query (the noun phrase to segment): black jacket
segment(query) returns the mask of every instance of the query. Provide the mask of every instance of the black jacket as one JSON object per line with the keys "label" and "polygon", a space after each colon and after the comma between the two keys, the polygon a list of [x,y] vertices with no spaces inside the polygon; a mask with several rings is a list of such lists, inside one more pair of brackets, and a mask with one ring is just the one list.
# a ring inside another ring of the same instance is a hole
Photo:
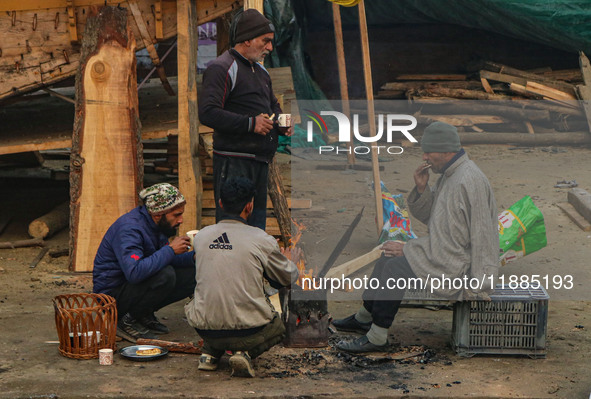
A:
{"label": "black jacket", "polygon": [[214,150],[218,155],[235,156],[267,162],[271,160],[276,151],[278,143],[278,132],[275,128],[265,136],[254,133],[255,117],[262,113],[279,115],[281,110],[272,89],[271,79],[266,69],[259,63],[253,64],[232,48],[225,52],[210,64],[203,75],[203,85],[199,98],[199,118],[201,123],[214,129]]}

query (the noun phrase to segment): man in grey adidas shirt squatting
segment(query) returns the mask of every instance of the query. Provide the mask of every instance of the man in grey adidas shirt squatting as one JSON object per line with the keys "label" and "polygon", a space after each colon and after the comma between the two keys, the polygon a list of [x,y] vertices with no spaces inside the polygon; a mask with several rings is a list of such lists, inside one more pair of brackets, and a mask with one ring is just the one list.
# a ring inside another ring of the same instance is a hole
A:
{"label": "man in grey adidas shirt squatting", "polygon": [[272,287],[278,289],[290,285],[298,278],[298,268],[290,259],[297,261],[300,252],[280,248],[276,239],[259,228],[248,225],[246,221],[253,209],[253,199],[257,188],[251,181],[243,177],[232,177],[224,182],[220,191],[220,205],[224,211],[224,217],[217,224],[205,227],[194,238],[196,258],[196,285],[194,299],[185,306],[185,312],[190,325],[194,327],[204,341],[203,350],[198,369],[208,371],[216,370],[220,358],[227,349],[234,352],[229,361],[233,376],[254,377],[254,371],[251,360],[278,343],[284,338],[285,328],[279,316],[265,295],[263,280],[267,280]]}

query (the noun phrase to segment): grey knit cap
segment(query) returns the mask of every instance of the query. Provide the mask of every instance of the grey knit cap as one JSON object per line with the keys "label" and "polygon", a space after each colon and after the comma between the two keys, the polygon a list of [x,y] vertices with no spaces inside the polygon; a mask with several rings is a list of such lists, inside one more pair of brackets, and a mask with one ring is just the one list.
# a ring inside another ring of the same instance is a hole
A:
{"label": "grey knit cap", "polygon": [[177,188],[167,183],[159,183],[142,190],[139,194],[140,198],[144,203],[149,213],[153,215],[158,215],[166,213],[182,205],[186,202],[184,197]]}
{"label": "grey knit cap", "polygon": [[437,153],[456,152],[460,151],[461,145],[457,128],[447,123],[437,121],[429,125],[424,131],[421,141],[421,147],[424,153]]}

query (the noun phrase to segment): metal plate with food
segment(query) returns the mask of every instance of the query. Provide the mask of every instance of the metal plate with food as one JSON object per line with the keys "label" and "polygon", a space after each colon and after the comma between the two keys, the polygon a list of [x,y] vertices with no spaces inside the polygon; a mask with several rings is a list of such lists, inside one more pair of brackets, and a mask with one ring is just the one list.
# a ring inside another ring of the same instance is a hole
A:
{"label": "metal plate with food", "polygon": [[153,360],[164,357],[168,354],[168,349],[157,346],[151,345],[134,345],[123,348],[119,350],[120,355],[131,360],[138,361],[148,361]]}

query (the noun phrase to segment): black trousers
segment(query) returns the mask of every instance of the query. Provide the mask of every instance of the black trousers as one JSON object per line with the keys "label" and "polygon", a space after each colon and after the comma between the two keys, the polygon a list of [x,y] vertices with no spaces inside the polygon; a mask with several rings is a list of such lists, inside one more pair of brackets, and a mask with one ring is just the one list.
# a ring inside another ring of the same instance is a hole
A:
{"label": "black trousers", "polygon": [[168,305],[193,295],[196,283],[195,280],[195,266],[191,267],[175,268],[169,265],[156,274],[145,280],[137,284],[132,284],[127,282],[113,290],[110,294],[116,299],[117,310],[119,319],[128,312],[133,318],[137,319],[147,316],[160,309]]}
{"label": "black trousers", "polygon": [[211,355],[218,358],[222,356],[226,350],[235,351],[248,351],[250,357],[253,359],[282,341],[285,336],[285,328],[280,316],[276,313],[272,321],[259,331],[253,334],[245,336],[225,337],[213,338],[215,337],[203,337],[203,353]]}
{"label": "black trousers", "polygon": [[246,177],[254,183],[256,188],[253,211],[248,220],[248,224],[265,230],[266,226],[267,195],[268,177],[268,164],[251,159],[223,156],[214,153],[213,160],[214,192],[216,207],[216,222],[227,216],[219,205],[220,190],[224,182],[232,177]]}
{"label": "black trousers", "polygon": [[391,326],[400,306],[402,300],[407,288],[402,289],[398,288],[399,283],[395,288],[387,288],[388,279],[391,282],[401,279],[407,279],[416,277],[405,257],[388,257],[382,256],[376,264],[372,273],[371,278],[375,278],[379,280],[381,286],[376,289],[367,289],[363,294],[363,305],[367,311],[371,313],[373,323],[380,327],[387,328]]}

